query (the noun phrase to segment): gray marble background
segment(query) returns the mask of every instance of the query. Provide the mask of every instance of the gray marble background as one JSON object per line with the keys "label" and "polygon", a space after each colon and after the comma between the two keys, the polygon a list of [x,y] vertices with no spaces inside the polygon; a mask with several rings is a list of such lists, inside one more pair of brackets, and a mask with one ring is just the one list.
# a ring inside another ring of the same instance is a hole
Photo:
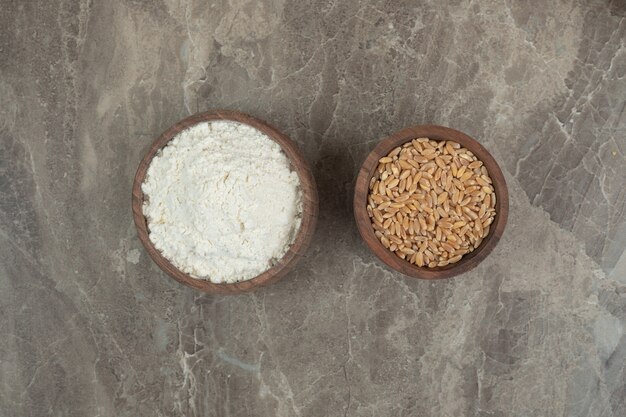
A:
{"label": "gray marble background", "polygon": [[[602,0],[523,1],[293,0],[0,0],[0,416],[626,416],[626,36],[626,2]],[[174,283],[151,262],[136,237],[130,211],[130,189],[137,164],[156,135],[188,114],[212,108],[239,109],[271,122],[295,139],[314,168],[321,198],[319,227],[305,260],[283,281],[250,295],[224,297],[204,295]],[[350,212],[352,185],[360,163],[377,140],[401,128],[418,123],[441,124],[463,130],[481,141],[502,165],[512,195],[508,228],[499,246],[476,270],[455,279],[431,283],[408,279],[382,266],[360,241]]]}

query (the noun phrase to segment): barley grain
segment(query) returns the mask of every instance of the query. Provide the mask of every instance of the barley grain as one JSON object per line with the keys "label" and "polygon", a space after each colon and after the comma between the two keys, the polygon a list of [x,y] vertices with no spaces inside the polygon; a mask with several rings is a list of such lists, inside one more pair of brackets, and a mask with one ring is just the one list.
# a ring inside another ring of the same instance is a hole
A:
{"label": "barley grain", "polygon": [[474,154],[454,141],[434,141],[427,138],[416,138],[395,148],[385,156],[379,158],[376,173],[370,180],[366,207],[376,236],[383,246],[405,260],[420,267],[444,266],[458,262],[464,255],[474,250],[488,234],[495,215],[496,198],[491,179],[485,166]]}

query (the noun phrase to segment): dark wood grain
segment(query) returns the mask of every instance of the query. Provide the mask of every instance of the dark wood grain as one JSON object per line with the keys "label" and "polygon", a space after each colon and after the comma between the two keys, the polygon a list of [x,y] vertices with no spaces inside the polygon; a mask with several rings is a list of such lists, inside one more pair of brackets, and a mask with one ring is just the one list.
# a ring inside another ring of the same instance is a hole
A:
{"label": "dark wood grain", "polygon": [[[292,269],[308,247],[312,239],[318,215],[318,196],[315,182],[309,166],[293,141],[285,135],[265,122],[248,115],[236,111],[216,110],[197,114],[182,120],[165,131],[151,146],[140,163],[134,180],[132,192],[132,211],[139,238],[150,256],[159,267],[178,282],[204,292],[210,293],[229,294],[251,291],[261,286],[272,283],[284,276]],[[144,196],[141,187],[152,158],[175,136],[183,130],[198,123],[212,120],[230,120],[249,125],[263,132],[280,145],[290,161],[293,170],[298,173],[303,196],[303,209],[301,226],[293,243],[285,255],[272,267],[257,277],[241,282],[229,284],[218,284],[208,281],[194,278],[178,269],[157,250],[149,238],[149,231],[146,219],[143,213]]]}
{"label": "dark wood grain", "polygon": [[[478,142],[464,133],[450,128],[433,125],[419,125],[401,130],[378,143],[365,160],[359,172],[356,183],[354,198],[354,214],[358,229],[364,241],[379,259],[392,268],[408,276],[423,279],[437,279],[448,278],[471,270],[483,260],[493,249],[503,234],[507,222],[509,206],[509,198],[506,183],[502,172],[497,163],[488,151]],[[497,199],[496,204],[496,215],[489,232],[478,248],[466,255],[457,263],[435,268],[419,267],[402,259],[384,247],[375,235],[366,208],[370,179],[374,174],[380,158],[387,155],[391,150],[415,138],[426,137],[435,140],[454,140],[472,152],[484,163],[491,177]]]}

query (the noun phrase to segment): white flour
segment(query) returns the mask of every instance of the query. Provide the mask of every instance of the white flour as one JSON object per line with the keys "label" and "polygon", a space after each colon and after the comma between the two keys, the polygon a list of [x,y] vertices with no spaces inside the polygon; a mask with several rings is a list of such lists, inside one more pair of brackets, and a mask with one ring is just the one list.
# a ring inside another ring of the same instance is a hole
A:
{"label": "white flour", "polygon": [[196,277],[217,283],[232,282],[250,279],[267,270],[273,262],[284,255],[293,241],[300,224],[301,208],[301,191],[297,173],[291,171],[288,159],[278,144],[257,129],[239,123],[227,121],[212,121],[193,126],[174,137],[151,162],[142,189],[146,197],[143,210],[148,220],[151,240],[159,251],[179,269]]}

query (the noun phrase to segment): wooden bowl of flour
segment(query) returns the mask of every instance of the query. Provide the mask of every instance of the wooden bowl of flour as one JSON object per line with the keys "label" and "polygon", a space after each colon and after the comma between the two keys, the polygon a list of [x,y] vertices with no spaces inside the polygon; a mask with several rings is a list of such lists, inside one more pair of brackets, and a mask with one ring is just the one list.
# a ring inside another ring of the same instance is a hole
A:
{"label": "wooden bowl of flour", "polygon": [[[315,182],[309,166],[293,141],[284,134],[265,122],[251,116],[235,111],[218,110],[196,114],[177,123],[160,135],[150,147],[140,163],[135,176],[132,192],[132,211],[139,238],[152,259],[161,269],[178,282],[206,293],[235,294],[254,290],[258,287],[275,282],[292,270],[311,242],[318,215],[318,197]],[[292,242],[284,255],[273,263],[270,268],[253,278],[233,283],[215,283],[208,280],[196,278],[180,270],[157,249],[150,238],[149,224],[143,211],[145,196],[142,187],[152,160],[168,143],[182,131],[200,123],[219,120],[232,121],[257,129],[278,144],[290,163],[291,170],[297,173],[301,195],[301,216],[300,225]]]}

